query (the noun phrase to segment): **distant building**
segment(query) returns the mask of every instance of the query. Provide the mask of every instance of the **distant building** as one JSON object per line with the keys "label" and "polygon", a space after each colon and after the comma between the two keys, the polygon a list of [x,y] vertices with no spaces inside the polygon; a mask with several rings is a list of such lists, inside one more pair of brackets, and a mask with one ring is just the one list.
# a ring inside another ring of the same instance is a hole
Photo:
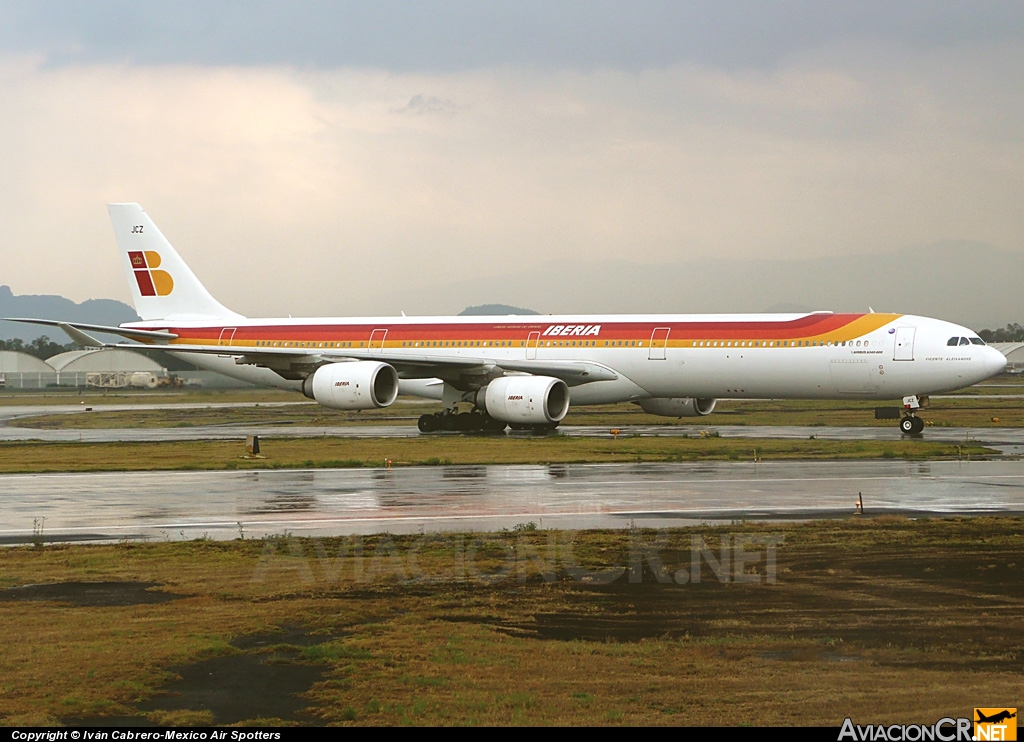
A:
{"label": "distant building", "polygon": [[60,353],[44,362],[26,353],[7,351],[0,352],[0,380],[5,390],[34,389],[58,386],[78,387],[91,386],[106,388],[153,388],[165,382],[168,377],[167,370],[145,355],[122,349],[88,349]]}
{"label": "distant building", "polygon": [[5,389],[42,388],[56,383],[56,374],[54,369],[45,362],[27,353],[12,351],[0,351],[0,387]]}
{"label": "distant building", "polygon": [[1000,351],[1006,357],[1008,362],[1006,371],[1010,373],[1019,373],[1024,372],[1024,342],[1005,342],[1003,343],[989,343],[990,346]]}
{"label": "distant building", "polygon": [[168,377],[167,370],[148,357],[126,349],[105,348],[70,351],[51,357],[47,362],[59,375],[58,385],[89,386],[104,388],[154,388]]}

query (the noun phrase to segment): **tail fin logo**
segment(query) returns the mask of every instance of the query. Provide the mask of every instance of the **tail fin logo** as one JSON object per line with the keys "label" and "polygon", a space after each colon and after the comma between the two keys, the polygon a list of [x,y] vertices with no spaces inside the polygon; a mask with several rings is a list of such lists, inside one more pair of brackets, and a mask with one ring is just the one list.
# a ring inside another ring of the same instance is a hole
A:
{"label": "tail fin logo", "polygon": [[147,297],[154,296],[167,296],[171,294],[174,286],[173,278],[168,272],[158,269],[161,263],[161,256],[155,251],[130,251],[128,254],[141,296]]}

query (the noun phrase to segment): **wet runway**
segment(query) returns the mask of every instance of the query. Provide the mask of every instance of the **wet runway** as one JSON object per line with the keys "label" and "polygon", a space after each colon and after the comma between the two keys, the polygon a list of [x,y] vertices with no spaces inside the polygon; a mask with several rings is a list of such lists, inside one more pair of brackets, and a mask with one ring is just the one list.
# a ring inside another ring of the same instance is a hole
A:
{"label": "wet runway", "polygon": [[169,472],[0,475],[0,543],[25,543],[36,539],[60,541],[175,540],[200,538],[225,539],[290,534],[298,536],[496,530],[532,522],[539,528],[660,527],[724,521],[835,517],[850,515],[861,491],[867,515],[896,514],[922,516],[1024,513],[1024,461],[942,462],[860,461],[852,462],[802,462],[418,467],[386,470],[301,470],[246,472]]}

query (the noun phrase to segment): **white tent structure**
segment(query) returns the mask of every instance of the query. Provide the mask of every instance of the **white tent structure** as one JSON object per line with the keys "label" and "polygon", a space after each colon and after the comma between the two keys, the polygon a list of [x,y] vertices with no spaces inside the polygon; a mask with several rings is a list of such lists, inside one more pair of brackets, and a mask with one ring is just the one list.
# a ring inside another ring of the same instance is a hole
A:
{"label": "white tent structure", "polygon": [[989,343],[990,346],[1000,351],[1008,359],[1007,372],[1014,373],[1018,373],[1024,370],[1024,342],[1004,342],[1002,343]]}
{"label": "white tent structure", "polygon": [[93,386],[107,388],[140,387],[156,387],[160,381],[168,376],[167,370],[146,356],[126,349],[107,348],[70,351],[51,357],[47,362],[59,376],[58,383],[62,385],[83,386]]}
{"label": "white tent structure", "polygon": [[56,383],[56,377],[55,370],[45,362],[27,353],[12,351],[0,351],[0,387],[5,389],[42,388]]}

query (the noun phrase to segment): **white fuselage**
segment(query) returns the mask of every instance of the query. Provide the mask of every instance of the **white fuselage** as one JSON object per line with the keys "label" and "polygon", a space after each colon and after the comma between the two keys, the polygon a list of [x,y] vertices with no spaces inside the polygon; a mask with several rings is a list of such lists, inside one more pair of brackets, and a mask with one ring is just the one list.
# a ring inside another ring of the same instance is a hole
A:
{"label": "white fuselage", "polygon": [[[299,384],[258,365],[239,365],[246,353],[306,356],[325,353],[335,359],[379,356],[386,362],[399,362],[403,358],[433,359],[457,358],[500,366],[502,361],[589,362],[611,370],[617,378],[571,386],[571,404],[596,404],[655,398],[839,398],[890,399],[947,391],[971,385],[1002,371],[1007,360],[996,350],[982,344],[972,330],[944,321],[911,315],[814,313],[779,315],[511,316],[507,317],[239,319],[228,327],[210,323],[167,320],[131,323],[130,327],[168,330],[180,336],[165,347],[173,352],[175,344],[224,346],[224,354],[182,353],[192,363],[250,382],[296,389]],[[426,373],[412,379],[403,374],[401,392],[439,399],[441,386]]]}

